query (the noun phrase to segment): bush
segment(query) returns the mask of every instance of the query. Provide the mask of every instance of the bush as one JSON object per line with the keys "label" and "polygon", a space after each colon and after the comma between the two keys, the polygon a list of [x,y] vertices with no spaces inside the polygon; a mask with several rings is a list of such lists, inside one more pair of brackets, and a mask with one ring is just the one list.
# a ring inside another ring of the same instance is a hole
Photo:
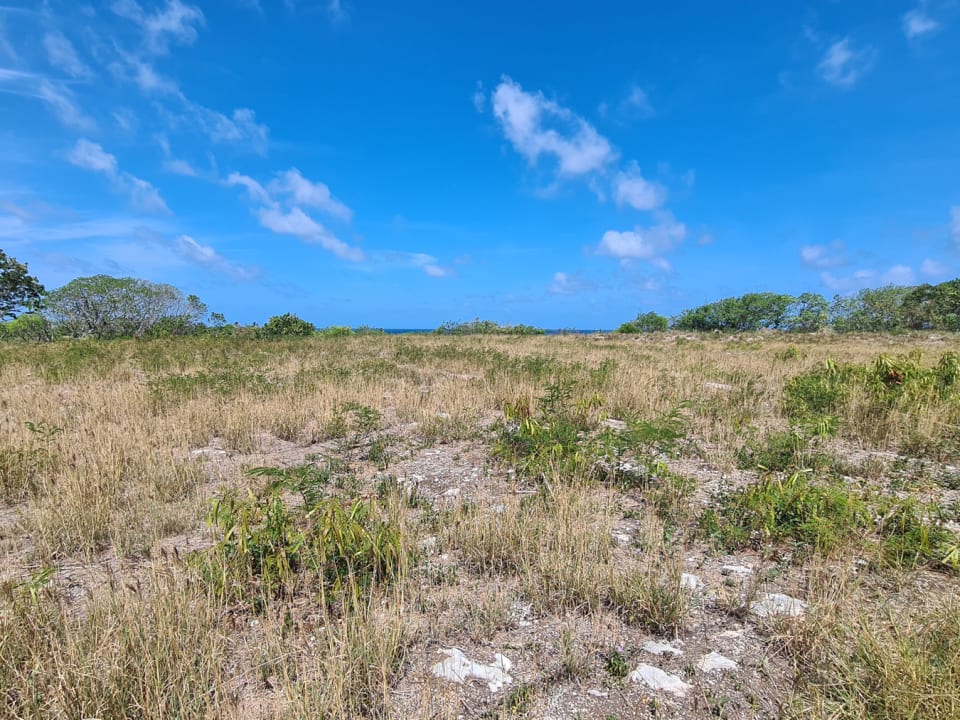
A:
{"label": "bush", "polygon": [[263,337],[267,338],[290,337],[304,337],[313,335],[316,331],[315,326],[311,323],[302,319],[291,313],[287,313],[283,315],[271,317],[263,327],[260,332]]}
{"label": "bush", "polygon": [[473,334],[490,335],[544,335],[546,331],[532,326],[522,325],[500,325],[495,322],[478,318],[472,321],[459,323],[455,322],[447,322],[441,325],[434,333],[441,335],[469,335]]}
{"label": "bush", "polygon": [[635,320],[622,324],[615,332],[625,334],[632,334],[654,332],[658,332],[667,330],[669,322],[667,318],[654,312],[650,312],[643,314],[639,314]]}

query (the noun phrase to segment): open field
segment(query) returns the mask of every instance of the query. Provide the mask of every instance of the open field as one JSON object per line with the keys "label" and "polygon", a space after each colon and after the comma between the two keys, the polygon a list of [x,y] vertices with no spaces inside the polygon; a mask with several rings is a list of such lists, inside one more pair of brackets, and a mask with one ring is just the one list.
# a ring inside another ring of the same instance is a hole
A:
{"label": "open field", "polygon": [[[779,718],[960,718],[960,365],[958,336],[707,336],[662,334],[636,337],[377,336],[267,341],[222,338],[0,345],[0,716],[14,718]],[[459,683],[437,675],[456,662],[481,676]],[[670,680],[673,689],[654,689],[647,680]]]}

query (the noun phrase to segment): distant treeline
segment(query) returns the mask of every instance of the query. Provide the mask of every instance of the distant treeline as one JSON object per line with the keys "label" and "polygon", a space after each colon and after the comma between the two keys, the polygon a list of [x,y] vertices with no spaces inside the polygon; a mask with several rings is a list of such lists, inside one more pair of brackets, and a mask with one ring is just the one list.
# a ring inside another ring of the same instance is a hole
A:
{"label": "distant treeline", "polygon": [[[91,337],[100,339],[194,335],[237,336],[265,338],[383,334],[384,330],[366,327],[331,326],[321,329],[291,313],[270,317],[263,326],[230,324],[222,314],[210,311],[196,295],[186,295],[174,286],[133,278],[120,278],[104,275],[78,278],[48,293],[23,265],[0,250],[0,320],[0,339],[47,340],[68,337]],[[687,331],[752,332],[766,329],[787,332],[814,332],[829,328],[837,332],[894,332],[906,330],[960,330],[960,278],[936,285],[894,286],[863,290],[852,296],[835,296],[832,301],[819,294],[805,293],[798,296],[772,293],[752,293],[724,299],[684,311],[671,318],[650,311],[618,327],[617,333],[644,333],[670,330]],[[504,325],[478,318],[468,322],[446,322],[433,332],[440,335],[544,335],[546,330],[526,325]]]}
{"label": "distant treeline", "polygon": [[815,332],[829,328],[837,332],[894,332],[908,330],[960,330],[960,278],[935,285],[927,284],[909,287],[891,285],[876,289],[864,289],[851,296],[835,296],[832,301],[819,294],[805,293],[798,296],[770,293],[749,293],[741,296],[728,298],[683,311],[678,315],[670,318],[651,312],[639,314],[634,320],[623,324],[616,331],[620,333],[638,333],[670,330],[690,331],[748,332],[767,329],[788,332]]}

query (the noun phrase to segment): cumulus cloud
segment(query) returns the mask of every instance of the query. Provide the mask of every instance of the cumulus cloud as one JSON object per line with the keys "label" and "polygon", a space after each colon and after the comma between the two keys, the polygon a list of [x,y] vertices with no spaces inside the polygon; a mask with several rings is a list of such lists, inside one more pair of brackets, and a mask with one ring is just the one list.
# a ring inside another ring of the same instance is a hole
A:
{"label": "cumulus cloud", "polygon": [[819,71],[822,77],[828,84],[843,88],[849,88],[855,85],[871,68],[875,52],[870,46],[858,49],[853,47],[848,36],[830,45],[818,66]]}
{"label": "cumulus cloud", "polygon": [[76,166],[105,175],[114,187],[116,191],[127,195],[132,207],[138,211],[163,214],[172,214],[157,189],[150,183],[129,173],[120,171],[116,157],[103,149],[99,144],[83,138],[79,140],[67,155],[67,160]]}
{"label": "cumulus cloud", "polygon": [[93,75],[92,70],[81,60],[69,39],[59,32],[49,32],[44,35],[43,42],[49,64],[74,78],[81,79],[90,79]]}
{"label": "cumulus cloud", "polygon": [[276,207],[264,207],[257,210],[257,216],[262,226],[276,233],[290,235],[298,238],[307,243],[319,245],[342,259],[357,262],[364,260],[366,255],[360,249],[352,247],[338,238],[322,225],[307,215],[297,206],[286,212]]}
{"label": "cumulus cloud", "polygon": [[667,197],[667,190],[657,182],[649,181],[642,176],[638,165],[634,162],[629,165],[626,171],[620,171],[613,177],[613,187],[614,197],[617,205],[628,205],[638,210],[646,211],[653,210],[663,205]]}
{"label": "cumulus cloud", "polygon": [[342,220],[348,221],[352,219],[353,211],[343,203],[333,197],[327,185],[321,182],[312,182],[304,177],[297,168],[292,168],[279,174],[269,185],[270,191],[274,194],[289,194],[295,204],[312,207]]}
{"label": "cumulus cloud", "polygon": [[801,249],[801,258],[804,264],[813,268],[831,268],[847,264],[848,260],[846,254],[846,249],[843,243],[838,241],[829,245],[804,245]]}
{"label": "cumulus cloud", "polygon": [[913,39],[937,30],[941,27],[940,23],[929,16],[921,6],[906,13],[903,17],[903,29],[904,33],[908,39]]}
{"label": "cumulus cloud", "polygon": [[540,92],[534,93],[527,92],[506,75],[492,93],[491,102],[494,115],[513,148],[533,166],[543,158],[554,160],[556,173],[561,177],[573,177],[599,172],[616,160],[617,154],[607,139],[598,133],[592,125],[568,109],[547,98]]}
{"label": "cumulus cloud", "polygon": [[649,227],[638,226],[630,231],[607,231],[603,236],[597,250],[599,253],[626,260],[640,260],[648,262],[659,268],[666,270],[670,268],[669,262],[663,256],[683,242],[687,234],[686,226],[675,219],[670,212],[658,212],[657,224]]}

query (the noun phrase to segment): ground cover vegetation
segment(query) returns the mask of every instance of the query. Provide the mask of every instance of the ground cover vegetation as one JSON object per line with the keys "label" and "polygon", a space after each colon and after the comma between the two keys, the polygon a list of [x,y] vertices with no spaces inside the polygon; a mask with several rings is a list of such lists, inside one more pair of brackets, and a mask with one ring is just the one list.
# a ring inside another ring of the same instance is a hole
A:
{"label": "ground cover vegetation", "polygon": [[[960,714],[960,470],[960,338],[950,334],[722,334],[670,331],[640,336],[390,335],[334,331],[303,336],[238,334],[0,343],[0,717],[224,718],[387,717],[421,718],[663,717],[957,718]],[[443,665],[458,659],[460,672],[483,676],[459,683],[443,677]],[[645,679],[663,677],[680,684],[671,692]]]}

